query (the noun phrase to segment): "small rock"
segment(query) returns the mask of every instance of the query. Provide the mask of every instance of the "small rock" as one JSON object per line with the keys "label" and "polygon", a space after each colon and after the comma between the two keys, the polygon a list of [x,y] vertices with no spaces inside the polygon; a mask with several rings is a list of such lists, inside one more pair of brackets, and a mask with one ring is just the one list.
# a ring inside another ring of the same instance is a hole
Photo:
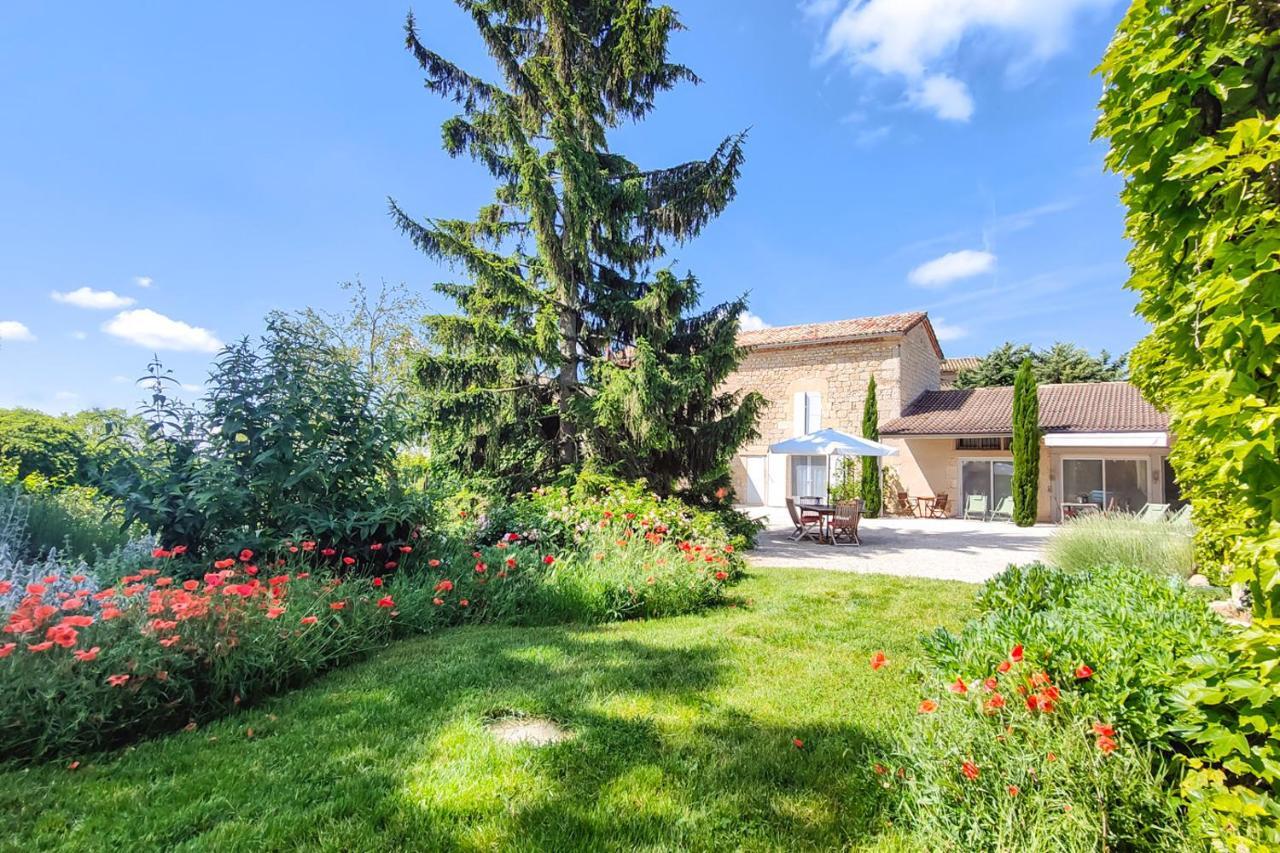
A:
{"label": "small rock", "polygon": [[1197,573],[1190,576],[1186,581],[1187,585],[1191,587],[1206,588],[1212,586],[1209,580],[1205,575]]}
{"label": "small rock", "polygon": [[1251,624],[1252,618],[1250,611],[1239,608],[1229,601],[1217,601],[1211,603],[1210,607],[1225,621],[1236,625],[1247,626]]}

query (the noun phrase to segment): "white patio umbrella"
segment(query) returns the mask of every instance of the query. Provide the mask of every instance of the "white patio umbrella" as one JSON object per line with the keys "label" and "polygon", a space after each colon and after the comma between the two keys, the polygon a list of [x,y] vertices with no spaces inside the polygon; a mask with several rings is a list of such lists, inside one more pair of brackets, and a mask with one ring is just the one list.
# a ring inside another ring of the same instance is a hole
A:
{"label": "white patio umbrella", "polygon": [[884,457],[898,454],[898,449],[865,438],[851,435],[835,429],[824,429],[810,434],[793,438],[771,445],[768,451],[778,454],[807,455],[834,455]]}

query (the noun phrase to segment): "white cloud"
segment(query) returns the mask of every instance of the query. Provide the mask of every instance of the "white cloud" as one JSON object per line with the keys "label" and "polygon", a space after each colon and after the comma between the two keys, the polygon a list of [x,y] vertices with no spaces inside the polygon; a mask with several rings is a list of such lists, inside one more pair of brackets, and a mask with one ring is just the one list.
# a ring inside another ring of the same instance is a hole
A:
{"label": "white cloud", "polygon": [[969,332],[967,328],[960,325],[948,323],[944,318],[939,317],[931,320],[931,324],[933,328],[935,335],[940,342],[953,341],[968,336]]}
{"label": "white cloud", "polygon": [[51,296],[54,301],[86,309],[101,310],[119,309],[132,305],[136,300],[130,297],[122,296],[111,291],[97,291],[85,286],[69,292],[52,291]]}
{"label": "white cloud", "polygon": [[153,283],[153,279],[148,276],[136,276],[134,279],[135,285],[143,289],[151,287]]}
{"label": "white cloud", "polygon": [[932,74],[922,80],[919,87],[911,96],[912,101],[919,106],[932,111],[940,119],[966,122],[972,117],[975,107],[973,99],[965,83],[945,74]]}
{"label": "white cloud", "polygon": [[1074,22],[1083,11],[1111,8],[1118,0],[839,0],[812,0],[801,8],[805,18],[826,20],[820,57],[826,61],[838,57],[855,67],[906,79],[910,102],[947,119],[966,120],[974,108],[965,83],[946,72],[954,68],[956,52],[963,41],[981,39],[980,50],[999,49],[1009,62],[1009,71],[1023,73],[1066,49]]}
{"label": "white cloud", "polygon": [[909,282],[916,286],[928,289],[935,289],[943,287],[952,282],[984,273],[993,269],[996,262],[996,256],[990,252],[974,250],[962,250],[949,253],[920,265],[910,271],[908,278]]}
{"label": "white cloud", "polygon": [[70,333],[71,337],[76,340],[82,341],[87,339],[88,335],[86,332],[77,330]]}
{"label": "white cloud", "polygon": [[103,331],[126,341],[152,349],[206,352],[217,352],[223,345],[212,332],[163,315],[149,309],[138,309],[120,313],[103,325]]}
{"label": "white cloud", "polygon": [[770,325],[758,316],[749,312],[745,312],[740,316],[739,323],[739,330],[743,332],[758,331],[770,327]]}
{"label": "white cloud", "polygon": [[4,321],[0,321],[0,341],[15,341],[30,342],[36,339],[27,326],[17,321],[8,320]]}

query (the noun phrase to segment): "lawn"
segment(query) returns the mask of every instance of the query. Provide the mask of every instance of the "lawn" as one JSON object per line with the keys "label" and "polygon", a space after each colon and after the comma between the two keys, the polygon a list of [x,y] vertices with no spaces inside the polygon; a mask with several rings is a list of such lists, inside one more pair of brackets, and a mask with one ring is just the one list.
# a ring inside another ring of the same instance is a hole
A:
{"label": "lawn", "polygon": [[[701,615],[597,627],[463,628],[400,644],[303,689],[195,731],[166,736],[114,754],[83,757],[78,770],[63,763],[0,770],[0,849],[263,849],[594,850],[911,848],[888,824],[870,766],[882,745],[895,736],[891,710],[914,706],[916,696],[906,667],[917,652],[917,636],[939,624],[957,626],[971,611],[972,587],[949,583],[799,570],[763,570],[738,587],[736,604]],[[548,716],[574,733],[563,743],[540,748],[497,743],[483,726],[487,719],[512,713]],[[867,660],[875,649],[885,649],[891,666],[872,673]]]}

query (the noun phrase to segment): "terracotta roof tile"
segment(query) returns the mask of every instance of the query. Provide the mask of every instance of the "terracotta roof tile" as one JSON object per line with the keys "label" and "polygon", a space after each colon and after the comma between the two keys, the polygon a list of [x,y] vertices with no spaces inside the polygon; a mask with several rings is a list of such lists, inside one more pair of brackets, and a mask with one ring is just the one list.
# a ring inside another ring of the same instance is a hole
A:
{"label": "terracotta roof tile", "polygon": [[944,372],[950,372],[957,373],[964,370],[969,370],[976,369],[980,364],[983,358],[976,356],[960,357],[947,358],[942,362],[941,369]]}
{"label": "terracotta roof tile", "polygon": [[[1168,418],[1143,398],[1136,387],[1127,382],[1045,384],[1039,387],[1040,425],[1045,432],[1139,432],[1168,430]],[[902,416],[881,426],[881,435],[975,435],[1012,433],[1012,387],[993,388],[957,389],[925,392],[908,405]]]}
{"label": "terracotta roof tile", "polygon": [[738,333],[738,345],[746,347],[801,346],[895,334],[904,334],[922,321],[927,323],[927,314],[923,312],[909,312],[896,314],[848,319],[830,322],[768,328]]}

